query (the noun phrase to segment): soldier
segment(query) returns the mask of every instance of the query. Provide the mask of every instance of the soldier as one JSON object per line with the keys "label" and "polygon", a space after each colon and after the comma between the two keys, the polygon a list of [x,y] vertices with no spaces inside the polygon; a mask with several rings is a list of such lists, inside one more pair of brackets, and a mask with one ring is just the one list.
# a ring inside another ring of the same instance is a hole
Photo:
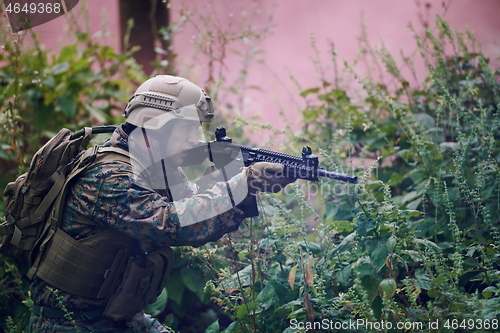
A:
{"label": "soldier", "polygon": [[215,113],[209,96],[200,88],[184,78],[162,75],[148,80],[141,85],[127,104],[124,114],[126,122],[118,127],[109,140],[100,148],[87,151],[96,161],[73,182],[64,198],[60,215],[61,227],[55,233],[37,264],[38,270],[31,288],[31,297],[34,303],[29,332],[168,332],[159,322],[142,311],[147,305],[155,300],[165,285],[172,262],[171,246],[199,246],[218,239],[228,232],[236,231],[245,217],[244,204],[255,199],[255,191],[275,191],[295,180],[276,176],[282,171],[282,165],[260,162],[246,168],[234,164],[232,170],[238,170],[221,180],[221,172],[210,166],[197,184],[190,183],[180,167],[186,163],[189,148],[199,143],[200,122],[210,122]]}

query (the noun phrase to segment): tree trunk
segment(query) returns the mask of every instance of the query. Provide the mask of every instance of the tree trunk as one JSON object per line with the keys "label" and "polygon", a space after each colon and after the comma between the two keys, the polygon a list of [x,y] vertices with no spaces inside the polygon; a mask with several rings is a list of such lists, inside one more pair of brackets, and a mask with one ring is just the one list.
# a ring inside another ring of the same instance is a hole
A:
{"label": "tree trunk", "polygon": [[129,19],[134,19],[134,25],[130,32],[129,43],[129,47],[138,46],[142,48],[132,55],[140,65],[142,65],[146,74],[151,74],[155,67],[151,63],[154,61],[160,61],[166,59],[167,55],[156,52],[155,47],[167,51],[169,46],[161,37],[158,32],[160,28],[169,26],[169,15],[167,7],[167,2],[164,0],[119,0],[120,30],[123,50],[125,49],[124,38],[127,31],[127,26]]}

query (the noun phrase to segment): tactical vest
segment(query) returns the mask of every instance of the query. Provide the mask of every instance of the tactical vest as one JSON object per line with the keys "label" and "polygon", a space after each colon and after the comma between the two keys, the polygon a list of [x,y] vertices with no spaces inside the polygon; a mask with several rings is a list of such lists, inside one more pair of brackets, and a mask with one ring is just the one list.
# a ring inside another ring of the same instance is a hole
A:
{"label": "tactical vest", "polygon": [[[60,229],[57,221],[62,221],[62,210],[71,180],[82,171],[78,164],[68,177],[61,193],[56,202],[50,218],[53,223],[45,238],[41,239],[40,250],[28,275],[32,279],[35,275],[55,287],[78,296],[93,298],[106,298],[107,304],[104,315],[114,320],[121,320],[129,318],[155,301],[165,286],[173,263],[173,250],[169,247],[156,247],[143,241],[140,241],[112,228],[104,228],[94,235],[77,241]],[[86,161],[85,170],[102,163],[119,163],[131,165],[127,152],[118,148],[106,147],[93,147],[85,152],[80,159],[79,165]],[[96,225],[93,221],[81,215],[78,222],[90,225]],[[88,158],[93,160],[89,165]]]}

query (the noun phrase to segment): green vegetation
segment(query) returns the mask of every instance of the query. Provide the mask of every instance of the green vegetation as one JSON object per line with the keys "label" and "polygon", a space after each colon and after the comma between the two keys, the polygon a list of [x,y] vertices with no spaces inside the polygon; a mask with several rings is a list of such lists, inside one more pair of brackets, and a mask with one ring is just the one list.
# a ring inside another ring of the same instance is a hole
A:
{"label": "green vegetation", "polygon": [[[445,21],[437,16],[436,29],[416,38],[419,53],[429,68],[428,76],[414,88],[397,68],[395,60],[385,49],[367,53],[386,67],[391,86],[367,77],[361,80],[362,92],[350,91],[326,75],[319,64],[321,83],[300,93],[308,105],[302,112],[304,126],[300,133],[287,138],[287,151],[300,152],[300,147],[306,143],[321,153],[324,167],[331,170],[358,174],[361,184],[347,185],[325,180],[317,183],[297,182],[280,194],[260,196],[260,217],[245,221],[239,231],[220,241],[198,249],[176,248],[177,261],[165,293],[147,310],[163,322],[181,332],[306,332],[308,327],[321,331],[368,332],[489,332],[498,330],[500,311],[500,119],[500,72],[490,67],[469,34],[451,31]],[[0,55],[0,78],[3,85],[0,92],[1,150],[2,186],[19,172],[42,142],[62,126],[77,129],[92,123],[117,122],[112,110],[131,93],[133,81],[138,82],[143,76],[127,55],[119,55],[80,32],[78,43],[64,47],[58,57],[50,57],[36,44],[20,53],[19,36],[1,41],[7,47]],[[29,283],[21,278],[16,263],[2,256],[0,263],[2,324],[10,332],[22,331],[27,319],[27,308],[21,301],[26,299]],[[235,122],[240,126],[267,128],[238,117]],[[353,72],[351,65],[345,64],[347,71]],[[355,322],[361,325],[338,326]]]}
{"label": "green vegetation", "polygon": [[[83,32],[74,24],[76,40],[74,44],[66,45],[57,56],[49,54],[39,43],[35,34],[12,34],[5,17],[0,19],[0,120],[0,187],[2,191],[7,183],[26,171],[33,155],[37,150],[63,127],[75,130],[91,125],[121,123],[120,112],[130,93],[137,83],[143,81],[145,77],[140,68],[130,56],[130,52],[118,55],[110,46],[101,45],[87,33]],[[18,272],[26,272],[26,267],[10,258],[0,255],[0,328],[4,328],[6,320],[9,315],[17,330],[21,329],[29,318],[29,308],[23,304],[31,283]],[[0,221],[4,222],[3,199],[0,203]]]}
{"label": "green vegetation", "polygon": [[[424,37],[416,37],[419,50],[430,70],[425,80],[414,90],[395,65],[395,61],[386,50],[371,53],[377,61],[381,61],[396,87],[393,91],[370,78],[362,79],[363,93],[353,93],[326,78],[316,87],[304,90],[301,95],[308,103],[303,112],[304,125],[301,133],[288,138],[287,151],[300,151],[300,146],[306,143],[322,153],[325,167],[331,170],[358,173],[362,182],[356,186],[324,181],[315,184],[298,182],[279,195],[263,195],[261,201],[261,217],[246,223],[227,245],[210,250],[208,258],[228,257],[227,264],[212,266],[220,278],[207,283],[206,290],[234,321],[228,326],[215,321],[206,332],[304,332],[313,327],[316,331],[389,332],[485,332],[499,327],[500,305],[499,217],[500,213],[499,159],[500,155],[499,72],[489,67],[487,59],[477,51],[470,35],[451,31],[445,21],[437,17],[437,32],[427,31]],[[239,124],[250,124],[262,129],[266,127],[238,118]],[[207,258],[207,251],[196,250],[201,258]]]}

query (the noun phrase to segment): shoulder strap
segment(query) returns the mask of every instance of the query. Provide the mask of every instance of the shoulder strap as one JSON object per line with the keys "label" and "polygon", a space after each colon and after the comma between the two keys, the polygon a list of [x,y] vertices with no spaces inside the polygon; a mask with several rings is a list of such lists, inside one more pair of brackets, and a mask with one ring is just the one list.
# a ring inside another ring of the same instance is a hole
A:
{"label": "shoulder strap", "polygon": [[33,278],[38,269],[41,260],[46,246],[60,226],[60,222],[62,217],[62,205],[68,191],[68,186],[73,179],[82,172],[96,165],[115,161],[119,161],[123,163],[130,164],[129,153],[123,149],[115,147],[107,147],[95,146],[86,150],[73,165],[73,168],[66,177],[58,177],[57,191],[54,191],[51,195],[52,190],[47,194],[51,196],[49,205],[56,200],[50,215],[48,217],[42,235],[46,235],[38,240],[39,246],[39,250],[35,253],[30,253],[30,262],[33,263],[27,274],[28,278]]}
{"label": "shoulder strap", "polygon": [[[66,176],[70,167],[71,169],[71,164],[65,164],[57,168],[50,178],[52,179],[53,185],[47,194],[46,194],[36,210],[34,216],[38,221],[42,221],[46,215],[47,212],[58,195],[61,191],[68,177]],[[85,150],[92,137],[92,128],[88,127],[84,127],[84,136],[81,140],[79,150],[81,151]],[[67,146],[65,150],[69,149]]]}

